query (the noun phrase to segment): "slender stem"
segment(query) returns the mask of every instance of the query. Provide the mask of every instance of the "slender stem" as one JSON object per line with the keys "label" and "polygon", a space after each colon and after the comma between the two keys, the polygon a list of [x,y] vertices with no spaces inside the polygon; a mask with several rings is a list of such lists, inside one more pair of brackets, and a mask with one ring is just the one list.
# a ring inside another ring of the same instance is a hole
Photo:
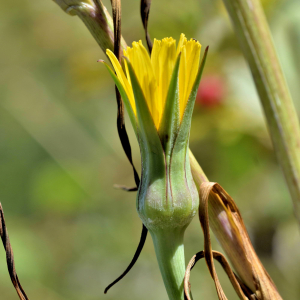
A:
{"label": "slender stem", "polygon": [[279,62],[275,51],[270,32],[261,4],[259,0],[223,0],[230,16],[236,32],[236,34],[245,57],[248,61],[265,114],[275,151],[279,162],[283,171],[294,205],[294,212],[300,224],[300,134],[299,123],[295,109]]}
{"label": "slender stem", "polygon": [[185,273],[185,260],[183,238],[184,240],[184,229],[180,228],[175,229],[171,227],[168,232],[165,228],[159,231],[150,231],[152,238],[156,254],[157,259],[164,283],[167,292],[170,300],[184,300],[183,287],[183,281]]}

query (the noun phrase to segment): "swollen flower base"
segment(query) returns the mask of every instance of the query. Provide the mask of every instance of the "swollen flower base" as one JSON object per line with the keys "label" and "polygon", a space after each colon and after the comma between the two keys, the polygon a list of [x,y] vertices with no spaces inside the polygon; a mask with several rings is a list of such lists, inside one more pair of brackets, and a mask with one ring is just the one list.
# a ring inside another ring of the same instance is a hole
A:
{"label": "swollen flower base", "polygon": [[141,41],[134,43],[124,51],[123,68],[111,51],[107,49],[106,53],[111,61],[116,73],[107,65],[106,65],[121,94],[139,143],[142,163],[141,181],[137,197],[137,208],[140,218],[151,234],[153,241],[161,273],[170,299],[174,300],[183,299],[183,280],[185,269],[183,238],[184,232],[197,211],[199,203],[198,193],[191,175],[189,156],[189,135],[193,108],[205,61],[207,50],[199,68],[201,44],[193,39],[188,41],[182,33],[177,47],[174,38],[166,38],[161,41],[155,40],[152,51],[151,58]]}

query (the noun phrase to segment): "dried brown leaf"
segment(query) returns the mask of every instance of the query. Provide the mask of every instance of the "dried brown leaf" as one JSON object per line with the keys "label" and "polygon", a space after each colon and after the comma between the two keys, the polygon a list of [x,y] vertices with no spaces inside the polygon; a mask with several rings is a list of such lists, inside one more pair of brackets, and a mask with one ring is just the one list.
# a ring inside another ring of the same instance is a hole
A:
{"label": "dried brown leaf", "polygon": [[236,270],[243,283],[255,296],[258,300],[282,300],[272,280],[263,266],[255,252],[240,213],[233,199],[228,194],[219,184],[211,182],[203,182],[200,188],[200,199],[199,216],[204,235],[205,258],[212,276],[216,284],[219,299],[225,299],[223,293],[218,288],[219,282],[216,276],[213,264],[213,257],[210,239],[209,226],[212,228],[233,266]]}
{"label": "dried brown leaf", "polygon": [[[251,298],[251,295],[247,289],[239,281],[237,276],[233,272],[229,264],[223,254],[219,252],[211,250],[211,253],[213,258],[219,262],[228,276],[235,290],[238,295],[242,300],[254,299],[256,298]],[[205,251],[201,251],[194,255],[191,259],[187,267],[184,279],[184,291],[186,300],[191,300],[190,295],[190,285],[189,280],[190,276],[190,272],[197,262],[201,259],[205,257]],[[221,295],[226,298],[220,298],[220,294],[218,293],[219,299],[227,299],[224,293],[220,284],[219,280],[215,281],[217,291],[222,291]],[[212,265],[213,270],[215,265]],[[216,273],[214,277],[217,277]]]}

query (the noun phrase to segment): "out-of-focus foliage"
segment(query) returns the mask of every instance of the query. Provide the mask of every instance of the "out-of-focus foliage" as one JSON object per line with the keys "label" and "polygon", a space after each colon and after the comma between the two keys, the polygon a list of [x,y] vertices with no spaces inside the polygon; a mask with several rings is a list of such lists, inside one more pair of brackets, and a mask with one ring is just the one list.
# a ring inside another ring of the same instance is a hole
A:
{"label": "out-of-focus foliage", "polygon": [[[0,58],[0,200],[3,204],[19,277],[30,299],[61,300],[132,299],[165,299],[166,295],[155,258],[150,238],[137,264],[126,278],[104,295],[104,287],[124,270],[132,257],[140,237],[141,223],[135,210],[135,193],[127,193],[113,188],[114,183],[134,186],[131,168],[122,151],[116,129],[116,108],[113,83],[103,65],[95,62],[105,57],[87,30],[77,17],[68,17],[53,1],[2,1],[0,32],[1,39]],[[170,36],[178,39],[181,32],[200,41],[203,46],[210,45],[210,51],[193,119],[190,146],[210,180],[218,182],[232,195],[241,211],[259,256],[285,299],[295,300],[300,298],[300,281],[299,232],[293,214],[291,201],[283,177],[276,161],[250,73],[238,47],[222,2],[205,0],[174,0],[171,6],[168,1],[153,1],[149,24],[151,37],[159,38]],[[299,58],[300,48],[300,4],[298,0],[264,0],[264,5],[278,52],[297,108],[300,112],[299,90],[300,72]],[[123,4],[123,34],[128,44],[145,37],[140,19],[138,1],[126,0]],[[191,282],[195,299],[216,299],[215,288],[204,263],[200,263],[192,272]],[[199,223],[196,217],[186,233],[186,251],[187,259],[204,247]],[[4,249],[0,253],[0,299],[17,299],[6,269]],[[230,299],[237,299],[224,274],[220,279]],[[128,121],[135,162],[139,166],[138,148]],[[213,241],[215,250],[221,250],[217,243]],[[109,9],[109,0],[104,2]]]}

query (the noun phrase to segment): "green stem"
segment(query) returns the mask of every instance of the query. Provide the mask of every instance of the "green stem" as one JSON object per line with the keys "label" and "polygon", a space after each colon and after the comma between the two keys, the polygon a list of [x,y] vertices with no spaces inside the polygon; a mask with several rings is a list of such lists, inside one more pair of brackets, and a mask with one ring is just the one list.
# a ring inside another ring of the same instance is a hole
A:
{"label": "green stem", "polygon": [[184,300],[183,287],[183,281],[185,273],[185,265],[184,246],[183,242],[184,236],[184,229],[174,229],[166,230],[165,228],[159,231],[150,231],[152,238],[160,270],[164,283],[167,292],[170,300]]}
{"label": "green stem", "polygon": [[272,140],[277,157],[283,171],[294,205],[294,212],[300,224],[300,135],[299,122],[282,70],[275,51],[270,32],[261,4],[259,0],[223,0],[233,23],[236,34],[245,57],[250,67],[253,77],[264,111]]}
{"label": "green stem", "polygon": [[[100,0],[54,0],[65,12],[71,15],[77,15],[81,19],[105,54],[107,49],[113,50],[113,43],[114,39],[113,28],[113,21],[110,15],[105,7]],[[122,49],[127,47],[126,43],[122,37],[121,42]]]}

